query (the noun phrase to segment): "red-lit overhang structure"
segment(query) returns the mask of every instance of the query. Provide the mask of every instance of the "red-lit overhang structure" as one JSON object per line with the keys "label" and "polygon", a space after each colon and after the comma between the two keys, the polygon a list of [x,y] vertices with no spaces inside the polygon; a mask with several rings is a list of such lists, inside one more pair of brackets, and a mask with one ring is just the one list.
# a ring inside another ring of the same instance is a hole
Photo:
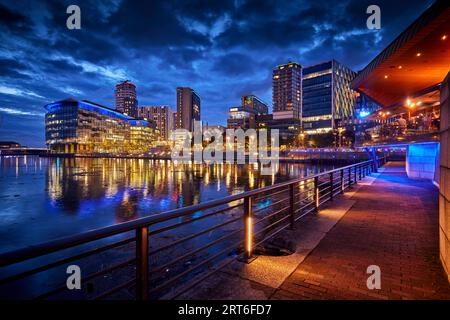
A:
{"label": "red-lit overhang structure", "polygon": [[408,97],[413,97],[438,89],[439,85],[444,79],[450,69],[450,1],[437,1],[429,8],[358,74],[351,84],[355,90],[366,94],[384,107],[392,107],[402,105]]}

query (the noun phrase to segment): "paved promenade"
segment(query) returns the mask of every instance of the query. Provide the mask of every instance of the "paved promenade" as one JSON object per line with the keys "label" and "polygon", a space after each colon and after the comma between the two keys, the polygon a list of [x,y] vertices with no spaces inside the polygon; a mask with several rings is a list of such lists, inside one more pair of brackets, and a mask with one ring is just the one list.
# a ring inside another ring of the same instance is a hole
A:
{"label": "paved promenade", "polygon": [[[320,210],[319,214],[308,216],[300,220],[294,231],[286,230],[283,237],[292,240],[297,246],[294,254],[282,257],[260,256],[249,264],[236,263],[225,269],[221,270],[197,287],[178,298],[191,299],[450,299],[450,285],[439,262],[438,215],[438,190],[430,181],[410,180],[406,175],[403,163],[389,163],[377,174],[367,177],[350,191],[338,197]],[[366,272],[369,265],[378,265],[381,270],[381,290],[368,290],[366,283],[369,276]]]}
{"label": "paved promenade", "polygon": [[[389,163],[382,174],[371,184],[363,186],[351,197],[356,201],[352,207],[309,255],[269,298],[276,299],[450,299],[450,286],[440,264],[438,246],[438,193],[436,187],[429,182],[408,179],[404,170],[404,165]],[[366,268],[370,265],[378,265],[381,269],[381,290],[368,290],[366,284]]]}

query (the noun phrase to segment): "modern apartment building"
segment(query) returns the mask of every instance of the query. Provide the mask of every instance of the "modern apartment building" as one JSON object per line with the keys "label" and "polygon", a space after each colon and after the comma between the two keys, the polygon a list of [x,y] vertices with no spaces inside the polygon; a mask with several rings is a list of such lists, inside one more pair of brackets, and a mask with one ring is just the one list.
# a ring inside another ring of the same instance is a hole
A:
{"label": "modern apartment building", "polygon": [[192,89],[188,87],[177,87],[177,104],[176,125],[176,129],[185,129],[191,132],[194,130],[194,121],[200,121],[200,98],[198,94]]}
{"label": "modern apartment building", "polygon": [[289,63],[277,66],[273,71],[272,78],[273,100],[273,115],[274,119],[301,119],[302,115],[302,67],[300,64],[293,62],[289,62]]}
{"label": "modern apartment building", "polygon": [[138,117],[148,120],[153,120],[155,123],[157,128],[161,134],[161,138],[167,142],[170,138],[170,134],[173,129],[174,119],[174,114],[170,106],[142,106],[138,108]]}
{"label": "modern apartment building", "polygon": [[[135,84],[134,84],[128,80],[116,84],[115,90],[115,109],[118,111],[123,113],[130,112],[130,108],[133,108],[134,113],[134,107],[138,105],[137,99],[136,88]],[[127,103],[124,102],[127,101]]]}
{"label": "modern apartment building", "polygon": [[303,84],[302,125],[304,132],[311,135],[326,133],[338,128],[339,123],[345,122],[353,117],[356,98],[356,93],[351,89],[350,85],[356,74],[356,73],[334,60],[303,68]]}
{"label": "modern apartment building", "polygon": [[101,153],[112,154],[140,154],[148,151],[156,140],[159,133],[153,123],[149,121],[135,119],[125,115],[122,113],[98,104],[84,100],[80,101],[73,99],[67,99],[57,102],[48,104],[44,107],[47,111],[45,117],[45,136],[47,146],[54,152],[62,153],[83,154]]}

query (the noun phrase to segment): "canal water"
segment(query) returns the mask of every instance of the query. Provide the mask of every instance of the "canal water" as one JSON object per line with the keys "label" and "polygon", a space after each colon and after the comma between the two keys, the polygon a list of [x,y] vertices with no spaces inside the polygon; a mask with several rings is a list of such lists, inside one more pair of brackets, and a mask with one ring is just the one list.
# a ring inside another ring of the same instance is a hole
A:
{"label": "canal water", "polygon": [[0,157],[0,253],[93,229],[123,222],[145,216],[218,198],[252,189],[259,188],[300,176],[305,176],[329,169],[332,166],[286,163],[280,163],[277,174],[269,176],[261,176],[257,165],[187,165],[175,164],[169,160],[90,158],[42,158],[35,156]]}

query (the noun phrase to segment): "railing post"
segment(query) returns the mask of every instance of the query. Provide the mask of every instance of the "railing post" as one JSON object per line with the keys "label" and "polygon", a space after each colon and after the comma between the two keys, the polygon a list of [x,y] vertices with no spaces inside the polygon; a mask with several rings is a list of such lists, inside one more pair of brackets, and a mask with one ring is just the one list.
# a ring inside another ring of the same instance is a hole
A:
{"label": "railing post", "polygon": [[148,281],[149,283],[148,274],[148,236],[148,227],[142,227],[137,229],[136,230],[136,298],[139,300],[148,300]]}
{"label": "railing post", "polygon": [[357,177],[358,179],[357,174],[357,166],[354,166],[354,171],[353,169],[354,173],[354,184],[357,184],[357,179],[358,181]]}
{"label": "railing post", "polygon": [[358,166],[359,174],[359,180],[363,179],[362,178],[362,169],[361,165]]}
{"label": "railing post", "polygon": [[318,177],[315,177],[314,180],[314,192],[315,210],[318,211],[320,201],[320,197],[319,182]]}
{"label": "railing post", "polygon": [[252,198],[250,197],[245,197],[244,200],[244,218],[245,232],[244,230],[245,236],[245,237],[244,260],[248,263],[250,259],[252,256],[252,252],[253,248],[252,247],[253,243],[252,226]]}
{"label": "railing post", "polygon": [[290,229],[293,230],[294,230],[295,226],[295,211],[294,207],[295,199],[295,193],[294,184],[291,184],[289,187],[289,203],[290,225]]}
{"label": "railing post", "polygon": [[351,169],[352,168],[348,168],[348,177],[349,181],[348,182],[349,188],[350,188],[352,184]]}
{"label": "railing post", "polygon": [[330,175],[330,200],[333,200],[333,191],[334,187],[333,189],[334,184],[333,179],[333,172],[331,172]]}
{"label": "railing post", "polygon": [[344,170],[342,170],[340,171],[341,187],[341,193],[344,193],[345,187],[344,172]]}

